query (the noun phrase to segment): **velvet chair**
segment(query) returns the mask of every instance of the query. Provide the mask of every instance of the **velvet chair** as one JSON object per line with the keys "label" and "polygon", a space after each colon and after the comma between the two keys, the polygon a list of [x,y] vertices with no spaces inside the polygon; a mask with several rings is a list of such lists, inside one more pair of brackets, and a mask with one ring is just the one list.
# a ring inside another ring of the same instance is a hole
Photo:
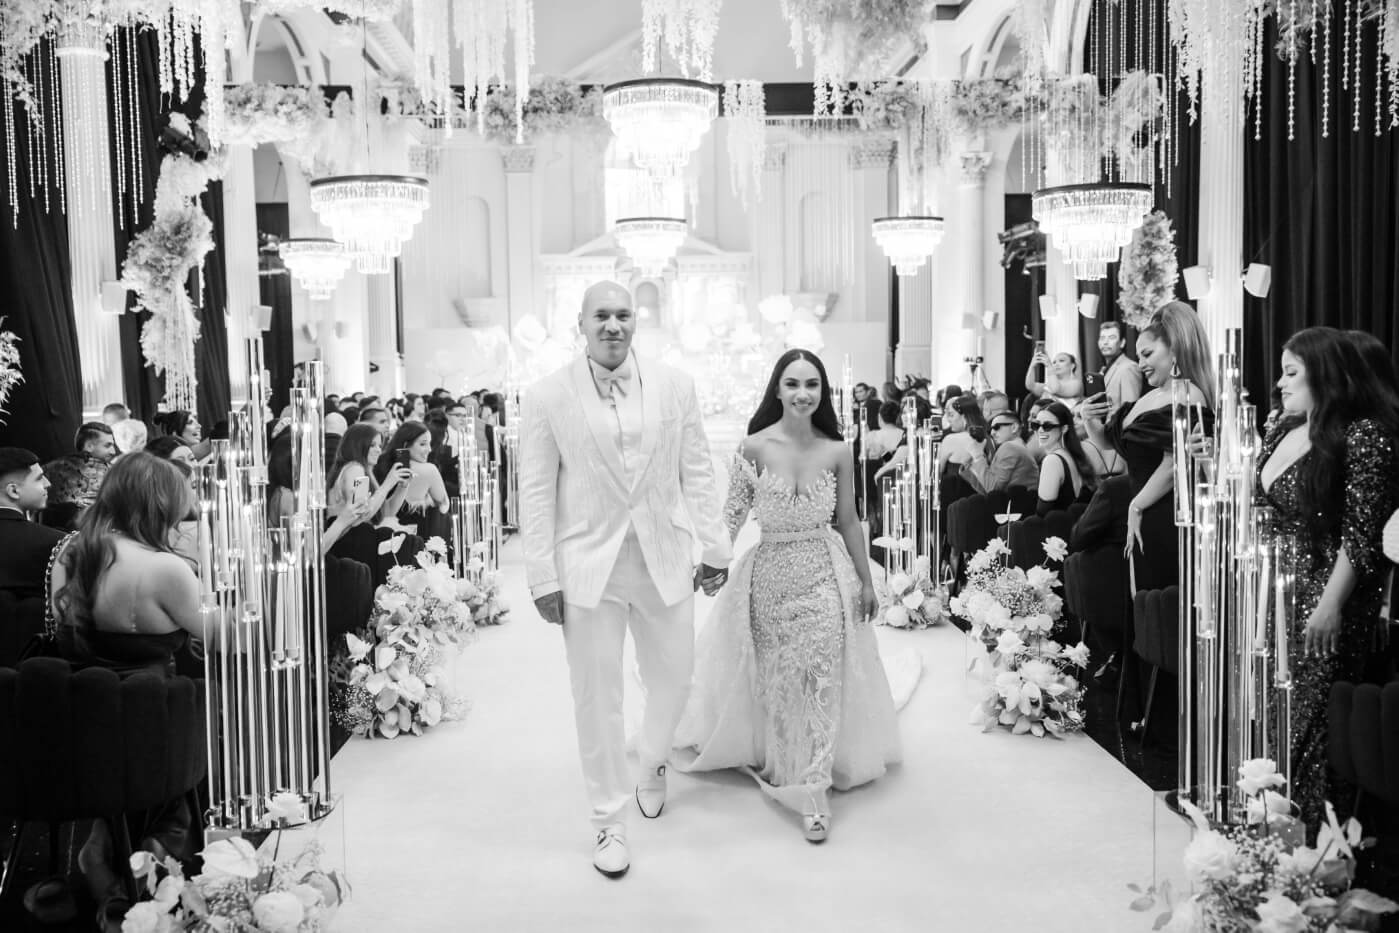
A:
{"label": "velvet chair", "polygon": [[[27,826],[36,822],[50,826],[52,868],[57,869],[58,828],[63,822],[106,820],[114,843],[114,867],[122,875],[133,903],[137,893],[128,862],[132,849],[125,814],[158,808],[197,789],[206,772],[206,734],[204,690],[187,677],[164,678],[144,671],[122,680],[109,669],[89,668],[74,672],[65,660],[36,657],[15,668],[0,668],[0,818],[16,825],[4,876],[0,881],[0,900],[4,899]],[[196,816],[191,828],[197,831],[200,821]]]}
{"label": "velvet chair", "polygon": [[1179,649],[1179,587],[1171,586],[1163,589],[1138,591],[1133,598],[1134,633],[1133,650],[1140,659],[1151,667],[1142,719],[1132,724],[1132,729],[1141,733],[1144,739],[1149,721],[1159,673],[1163,670],[1174,676],[1178,673]]}
{"label": "velvet chair", "polygon": [[20,657],[32,638],[42,630],[44,619],[44,606],[42,598],[28,597],[20,599],[8,590],[0,590],[0,667],[12,667],[18,664]]}

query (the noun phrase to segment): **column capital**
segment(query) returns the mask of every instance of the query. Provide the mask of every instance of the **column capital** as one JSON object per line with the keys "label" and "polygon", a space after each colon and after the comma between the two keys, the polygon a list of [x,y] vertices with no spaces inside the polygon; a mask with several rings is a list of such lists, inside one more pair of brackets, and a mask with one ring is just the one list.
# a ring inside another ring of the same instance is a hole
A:
{"label": "column capital", "polygon": [[507,173],[524,173],[533,171],[536,152],[534,145],[509,145],[501,148],[502,162]]}
{"label": "column capital", "polygon": [[895,142],[891,139],[871,139],[859,141],[852,146],[850,152],[850,163],[852,168],[859,169],[873,168],[882,169],[887,169],[893,161]]}
{"label": "column capital", "polygon": [[961,182],[965,184],[980,185],[984,183],[986,175],[994,159],[994,153],[987,151],[966,151],[959,153]]}

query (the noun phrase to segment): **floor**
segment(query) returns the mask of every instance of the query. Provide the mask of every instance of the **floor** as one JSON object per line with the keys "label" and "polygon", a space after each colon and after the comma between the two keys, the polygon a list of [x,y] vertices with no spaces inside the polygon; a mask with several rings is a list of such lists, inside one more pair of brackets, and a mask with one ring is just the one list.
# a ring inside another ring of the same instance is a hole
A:
{"label": "floor", "polygon": [[661,820],[631,819],[632,871],[612,882],[594,872],[561,639],[531,612],[514,544],[507,549],[503,588],[516,613],[508,625],[483,631],[459,661],[458,676],[474,705],[466,718],[419,738],[351,742],[336,758],[337,791],[345,796],[340,815],[321,830],[331,853],[343,853],[356,895],[340,914],[337,930],[366,931],[724,930],[739,926],[764,931],[949,930],[1125,931],[1150,929],[1150,916],[1130,913],[1128,883],[1150,884],[1156,871],[1175,876],[1189,832],[1146,785],[1086,735],[1060,741],[982,732],[967,721],[979,688],[966,672],[971,644],[952,626],[919,632],[878,630],[886,654],[914,647],[924,659],[924,677],[901,715],[906,761],[878,783],[835,797],[833,834],[823,847],[804,842],[796,818],[769,803],[748,778],[737,774],[671,776],[669,801]]}

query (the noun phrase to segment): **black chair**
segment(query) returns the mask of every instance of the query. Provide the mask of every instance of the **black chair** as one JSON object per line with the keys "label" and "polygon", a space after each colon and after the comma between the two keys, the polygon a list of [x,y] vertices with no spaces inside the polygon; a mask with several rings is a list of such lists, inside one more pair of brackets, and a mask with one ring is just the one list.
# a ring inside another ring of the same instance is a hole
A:
{"label": "black chair", "polygon": [[[14,877],[13,866],[30,823],[49,824],[51,871],[58,874],[59,825],[80,820],[106,820],[113,840],[115,866],[134,904],[138,893],[130,869],[131,841],[124,814],[157,808],[196,791],[206,772],[205,704],[203,687],[187,677],[166,678],[145,671],[123,679],[104,667],[73,671],[67,661],[40,657],[23,662],[18,668],[0,668],[0,803],[0,818],[16,825],[0,888],[2,902]],[[195,818],[190,829],[197,832],[201,820]]]}
{"label": "black chair", "polygon": [[9,591],[0,589],[0,667],[12,667],[19,663],[20,657],[33,637],[42,631],[44,622],[44,602],[42,597],[17,598]]}
{"label": "black chair", "polygon": [[1331,765],[1343,779],[1387,804],[1399,804],[1399,681],[1392,681],[1384,685],[1337,682],[1332,685],[1328,709],[1328,757]]}
{"label": "black chair", "polygon": [[1144,738],[1149,721],[1159,673],[1163,670],[1174,676],[1178,673],[1179,647],[1179,617],[1178,613],[1179,587],[1171,586],[1163,589],[1138,591],[1133,598],[1134,631],[1133,646],[1134,653],[1151,667],[1142,719],[1132,724],[1133,731],[1139,731]]}

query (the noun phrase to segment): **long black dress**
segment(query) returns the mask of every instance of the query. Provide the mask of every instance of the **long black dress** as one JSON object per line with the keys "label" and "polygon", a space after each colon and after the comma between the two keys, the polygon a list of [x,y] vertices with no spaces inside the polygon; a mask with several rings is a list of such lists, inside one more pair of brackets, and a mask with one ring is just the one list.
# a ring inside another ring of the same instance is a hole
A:
{"label": "long black dress", "polygon": [[[1108,439],[1125,460],[1133,497],[1137,496],[1161,464],[1163,455],[1173,451],[1172,407],[1167,405],[1144,412],[1129,425],[1122,424],[1134,403],[1125,403],[1106,426]],[[1162,589],[1177,584],[1179,571],[1173,495],[1168,493],[1143,512],[1141,523],[1141,545],[1134,545],[1135,584],[1138,590]],[[1213,413],[1205,410],[1204,419],[1207,433],[1213,429]]]}
{"label": "long black dress", "polygon": [[[1312,833],[1324,818],[1324,801],[1330,799],[1343,814],[1349,807],[1353,791],[1337,785],[1327,766],[1327,710],[1333,682],[1362,680],[1372,645],[1388,565],[1381,548],[1383,525],[1399,504],[1399,482],[1396,478],[1395,439],[1373,420],[1361,419],[1347,429],[1344,471],[1344,497],[1339,524],[1329,534],[1319,535],[1308,521],[1301,500],[1302,466],[1316,454],[1312,450],[1284,469],[1265,493],[1261,480],[1262,468],[1286,433],[1286,427],[1277,428],[1266,438],[1258,464],[1258,502],[1273,509],[1274,532],[1296,537],[1296,605],[1288,645],[1293,684],[1291,703],[1291,797]],[[1356,573],[1357,585],[1343,606],[1339,650],[1334,656],[1306,657],[1303,650],[1305,624],[1318,603],[1343,547]]]}

